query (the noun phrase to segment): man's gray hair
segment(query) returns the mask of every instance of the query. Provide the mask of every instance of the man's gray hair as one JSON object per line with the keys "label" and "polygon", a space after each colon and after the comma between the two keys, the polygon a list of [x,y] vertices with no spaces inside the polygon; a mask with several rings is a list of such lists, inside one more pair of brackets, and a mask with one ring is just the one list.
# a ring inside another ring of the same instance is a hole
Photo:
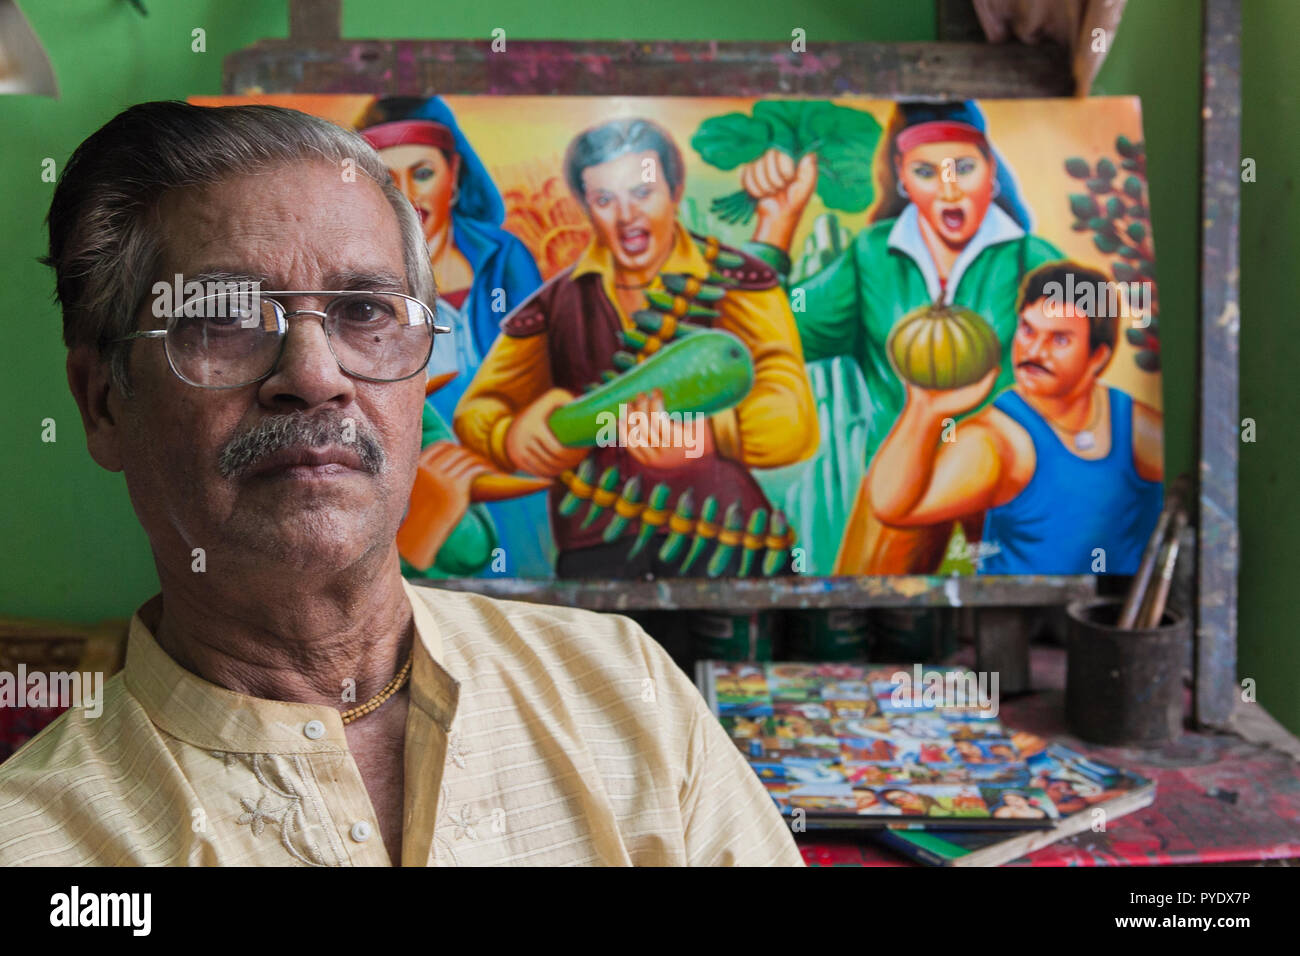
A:
{"label": "man's gray hair", "polygon": [[47,220],[50,238],[49,255],[42,260],[56,272],[56,297],[63,310],[64,343],[69,347],[91,345],[109,362],[113,383],[129,396],[128,343],[113,344],[113,340],[136,330],[136,317],[158,276],[161,260],[158,200],[175,188],[210,185],[231,177],[317,159],[338,165],[342,176],[348,165],[380,185],[396,215],[401,233],[408,293],[433,308],[436,289],[419,215],[394,183],[380,156],[358,133],[298,111],[267,105],[200,107],[173,100],[138,104],[120,113],[82,143],[70,159],[55,190]]}

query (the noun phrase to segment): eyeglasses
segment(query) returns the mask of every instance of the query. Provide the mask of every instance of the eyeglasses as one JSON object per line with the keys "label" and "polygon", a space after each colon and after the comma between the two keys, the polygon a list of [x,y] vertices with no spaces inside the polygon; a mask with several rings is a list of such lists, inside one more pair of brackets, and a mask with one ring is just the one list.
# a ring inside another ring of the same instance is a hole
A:
{"label": "eyeglasses", "polygon": [[[124,342],[139,338],[162,338],[171,370],[186,383],[200,388],[223,389],[242,387],[268,378],[279,364],[287,336],[289,318],[298,315],[320,316],[332,355],[346,374],[371,382],[394,382],[412,378],[427,367],[436,333],[449,333],[451,328],[436,325],[434,313],[423,302],[404,294],[342,291],[247,291],[241,290],[196,297],[185,302],[168,317],[165,329],[135,332],[113,341]],[[322,311],[302,309],[290,312],[272,296],[335,296]]]}

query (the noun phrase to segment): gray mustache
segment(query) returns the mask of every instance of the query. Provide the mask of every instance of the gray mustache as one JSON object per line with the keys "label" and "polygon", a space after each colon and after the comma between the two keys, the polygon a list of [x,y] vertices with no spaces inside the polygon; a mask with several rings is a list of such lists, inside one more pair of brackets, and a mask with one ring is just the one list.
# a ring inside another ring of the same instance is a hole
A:
{"label": "gray mustache", "polygon": [[267,457],[286,448],[313,448],[334,445],[349,447],[358,455],[363,470],[372,475],[379,474],[386,467],[386,454],[370,427],[354,419],[349,427],[346,419],[310,417],[301,411],[267,418],[223,445],[219,454],[218,469],[223,478],[234,478],[246,473]]}

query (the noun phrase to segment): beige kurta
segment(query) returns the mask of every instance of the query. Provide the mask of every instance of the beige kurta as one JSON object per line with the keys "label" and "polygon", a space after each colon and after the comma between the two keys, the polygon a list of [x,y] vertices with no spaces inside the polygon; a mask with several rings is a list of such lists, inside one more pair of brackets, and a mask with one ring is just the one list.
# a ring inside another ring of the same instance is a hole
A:
{"label": "beige kurta", "polygon": [[[417,634],[406,734],[403,861],[410,865],[804,865],[791,835],[763,787],[693,686],[658,644],[628,618],[415,587],[407,583]],[[0,767],[0,865],[390,865],[376,819],[335,708],[251,698],[206,682],[180,667],[159,647],[137,614],[132,620],[125,669],[105,684],[103,713],[94,720],[80,707],[64,714]]]}

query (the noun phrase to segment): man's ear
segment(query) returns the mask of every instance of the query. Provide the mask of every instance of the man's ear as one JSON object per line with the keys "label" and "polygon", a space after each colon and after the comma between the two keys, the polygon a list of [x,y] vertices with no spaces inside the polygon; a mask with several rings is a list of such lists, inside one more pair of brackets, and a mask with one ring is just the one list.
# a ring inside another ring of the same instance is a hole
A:
{"label": "man's ear", "polygon": [[1104,343],[1096,348],[1090,358],[1088,364],[1088,372],[1095,377],[1099,378],[1109,363],[1113,355],[1113,349],[1110,344]]}
{"label": "man's ear", "polygon": [[69,352],[66,365],[68,383],[79,410],[86,433],[88,450],[92,458],[107,471],[120,472],[123,468],[119,447],[119,425],[110,407],[110,394],[113,389],[108,364],[93,346],[74,346]]}

